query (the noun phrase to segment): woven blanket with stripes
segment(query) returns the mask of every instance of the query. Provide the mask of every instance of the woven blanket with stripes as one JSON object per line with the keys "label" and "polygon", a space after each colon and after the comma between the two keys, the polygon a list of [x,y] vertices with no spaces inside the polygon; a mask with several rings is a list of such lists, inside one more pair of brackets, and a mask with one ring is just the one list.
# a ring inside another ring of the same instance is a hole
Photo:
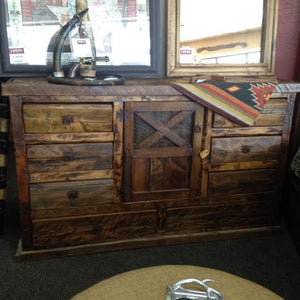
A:
{"label": "woven blanket with stripes", "polygon": [[172,83],[171,85],[182,93],[195,101],[240,125],[245,126],[251,126],[268,101],[273,92],[276,87],[276,85],[272,83],[262,82],[240,82],[236,83],[220,81],[206,81],[201,83]]}

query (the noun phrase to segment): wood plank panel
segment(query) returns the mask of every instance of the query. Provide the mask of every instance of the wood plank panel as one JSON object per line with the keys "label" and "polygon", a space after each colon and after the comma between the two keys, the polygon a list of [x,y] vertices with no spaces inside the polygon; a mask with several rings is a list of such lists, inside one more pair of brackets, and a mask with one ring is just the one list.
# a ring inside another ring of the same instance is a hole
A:
{"label": "wood plank panel", "polygon": [[25,142],[23,138],[24,134],[23,122],[22,113],[22,103],[18,97],[10,97],[10,103],[11,121],[12,125],[15,151],[16,169],[17,174],[18,194],[19,211],[20,215],[21,229],[21,234],[23,246],[23,250],[28,250],[32,249],[32,235],[31,220],[30,207],[29,192],[28,181],[29,183],[27,165],[26,151],[26,147]]}
{"label": "wood plank panel", "polygon": [[197,105],[195,112],[195,116],[193,130],[193,145],[192,166],[191,170],[190,183],[191,191],[190,195],[192,198],[197,196],[198,195],[201,188],[201,181],[200,176],[202,167],[202,163],[200,155],[200,152],[202,148],[203,140],[204,116],[204,107],[199,105]]}
{"label": "wood plank panel", "polygon": [[259,114],[254,122],[254,126],[281,126],[284,124],[285,114],[273,114],[269,113],[271,114]]}
{"label": "wood plank panel", "polygon": [[151,210],[147,211],[141,211],[129,213],[121,213],[106,215],[87,216],[78,218],[56,219],[46,221],[44,220],[39,220],[33,221],[33,243],[35,248],[47,248],[64,247],[74,245],[86,244],[121,239],[143,237],[151,235],[155,233],[157,220],[156,210]]}
{"label": "wood plank panel", "polygon": [[[265,111],[267,112],[265,113],[260,113],[257,117],[254,122],[254,126],[282,126],[285,113],[283,112],[280,113],[280,110],[275,111],[278,112],[275,114],[271,111],[274,110],[272,111],[276,110],[273,108]],[[222,116],[215,114],[214,121],[214,125],[213,123],[214,128],[233,128],[238,127],[240,126]]]}
{"label": "wood plank panel", "polygon": [[81,158],[95,157],[108,156],[112,156],[113,152],[113,143],[84,143],[82,144],[55,144],[31,145],[27,146],[27,157],[31,160],[40,160],[54,158],[63,158],[73,160]]}
{"label": "wood plank panel", "polygon": [[274,213],[274,207],[272,202],[268,201],[261,201],[263,202],[236,203],[224,205],[209,205],[201,207],[192,207],[172,208],[167,210],[166,223],[166,232],[204,232],[218,229],[219,230],[223,229],[244,228],[267,226],[278,224],[279,221]]}
{"label": "wood plank panel", "polygon": [[151,102],[145,103],[138,102],[134,104],[134,110],[137,112],[146,112],[161,111],[159,112],[166,111],[166,112],[173,111],[193,111],[197,105],[195,102],[181,102],[177,101],[176,103],[170,102],[164,102],[160,101],[156,103],[155,102]]}
{"label": "wood plank panel", "polygon": [[[285,115],[287,108],[287,102],[285,98],[277,99],[270,98],[268,102],[264,107],[255,121],[254,126],[283,126],[282,120],[282,116]],[[240,126],[224,117],[216,113],[215,112],[214,117],[213,128],[235,128]]]}
{"label": "wood plank panel", "polygon": [[65,133],[53,134],[49,133],[35,134],[25,134],[24,137],[25,143],[31,145],[29,144],[52,143],[84,143],[111,142],[114,140],[114,136],[112,132],[89,132],[87,133]]}
{"label": "wood plank panel", "polygon": [[148,190],[149,186],[149,173],[148,168],[149,170],[148,164],[148,160],[144,158],[135,158],[133,161],[133,177],[132,188],[134,192],[143,191]]}
{"label": "wood plank panel", "polygon": [[221,137],[232,136],[230,137],[239,136],[258,136],[277,135],[281,135],[283,130],[281,126],[268,126],[264,127],[247,127],[227,128],[212,128],[212,137]]}
{"label": "wood plank panel", "polygon": [[163,184],[163,189],[169,190],[174,189],[179,189],[190,188],[191,164],[191,158],[183,157],[179,157],[177,158],[168,158],[164,160],[163,169],[163,176],[162,180]]}
{"label": "wood plank panel", "polygon": [[86,170],[92,170],[111,169],[113,163],[112,156],[107,156],[105,157],[101,157],[101,159],[93,158],[87,158],[77,159],[74,161],[66,161],[50,160],[52,159],[46,160],[39,160],[29,161],[28,166],[28,170],[31,174],[35,173],[46,172],[65,172],[72,171],[74,172]]}
{"label": "wood plank panel", "polygon": [[[213,122],[213,112],[210,110],[206,110],[206,122],[204,126],[203,139],[202,151],[207,151],[208,155],[210,153],[211,149],[211,138]],[[200,194],[202,198],[206,198],[208,193],[208,183],[209,165],[209,161],[210,155],[207,156],[202,158],[201,159],[202,163],[201,176],[201,187]]]}
{"label": "wood plank panel", "polygon": [[[151,134],[144,140],[136,146],[137,148],[144,149],[149,147],[159,140],[161,138],[164,136],[161,132],[157,131],[152,134]],[[165,122],[164,125],[169,128],[172,128],[176,126],[177,124],[182,122],[186,118],[193,113],[189,111],[183,111],[179,113],[172,118]]]}
{"label": "wood plank panel", "polygon": [[274,169],[278,167],[279,165],[278,160],[273,160],[267,161],[269,160],[265,160],[263,161],[238,162],[220,163],[211,163],[209,167],[209,171],[211,172],[222,171],[245,170],[250,169]]}
{"label": "wood plank panel", "polygon": [[154,128],[164,136],[170,140],[172,142],[179,147],[182,147],[191,148],[191,146],[188,142],[188,141],[183,138],[167,127],[159,120],[154,118],[147,113],[138,113],[137,115],[144,121]]}
{"label": "wood plank panel", "polygon": [[85,180],[102,179],[106,179],[113,178],[113,169],[109,169],[105,170],[94,170],[70,172],[55,172],[37,173],[33,173],[29,175],[29,179],[30,183],[52,182],[74,181]]}
{"label": "wood plank panel", "polygon": [[276,160],[279,158],[281,141],[281,136],[262,136],[258,137],[236,137],[214,138],[212,139],[211,160],[210,158],[211,163],[243,162],[248,161],[263,161],[267,158],[269,160]]}
{"label": "wood plank panel", "polygon": [[233,171],[225,172],[209,173],[209,183],[208,192],[210,196],[223,194],[224,195],[247,194],[270,191],[276,190],[278,188],[277,183],[277,178],[278,174],[277,170],[270,169],[268,170],[263,169],[261,170],[251,170]]}
{"label": "wood plank panel", "polygon": [[113,143],[86,143],[84,144],[58,144],[36,145],[30,145],[27,147],[28,161],[28,168],[30,173],[55,172],[64,172],[103,169],[113,169]]}
{"label": "wood plank panel", "polygon": [[115,139],[114,138],[113,132],[93,132],[89,133],[68,133],[50,134],[44,133],[46,134],[25,134],[24,137],[26,144],[51,143],[68,143],[77,142],[75,143],[83,142],[81,143],[90,142],[111,142]]}
{"label": "wood plank panel", "polygon": [[31,209],[35,210],[56,208],[71,207],[98,204],[113,203],[113,179],[104,179],[102,180],[80,181],[51,183],[35,183],[30,185]]}
{"label": "wood plank panel", "polygon": [[113,174],[114,182],[114,203],[122,203],[123,190],[122,186],[123,182],[123,122],[124,118],[123,107],[123,102],[115,102],[113,105],[114,109],[113,114],[113,130],[114,134],[113,153],[113,166],[114,176]]}
{"label": "wood plank panel", "polygon": [[174,189],[172,190],[164,190],[154,191],[134,192],[133,191],[131,201],[133,202],[138,201],[149,201],[151,200],[156,201],[177,200],[179,201],[183,199],[189,199],[190,191],[190,189]]}
{"label": "wood plank panel", "polygon": [[[134,103],[130,113],[125,119],[125,124],[132,124],[131,129],[133,132],[130,137],[133,141],[134,146],[131,150],[132,156],[132,192],[131,201],[142,201],[146,199],[160,200],[160,196],[164,199],[169,199],[174,197],[173,190],[186,189],[190,188],[191,180],[190,176],[192,156],[198,157],[199,153],[192,148],[193,138],[193,129],[201,134],[203,118],[203,110],[199,106],[192,102],[188,104],[179,102],[173,103],[159,102],[161,103]],[[198,144],[201,144],[201,136],[199,141],[195,139]],[[198,109],[198,113],[195,117],[195,109]],[[150,193],[154,192],[157,198],[153,199],[154,194]],[[185,190],[183,197],[187,198]],[[199,185],[199,173],[198,175],[198,187]]]}
{"label": "wood plank panel", "polygon": [[182,157],[191,156],[192,152],[190,148],[180,148],[170,147],[166,147],[164,148],[142,149],[138,149],[134,150],[133,157],[136,158],[150,158],[177,157]]}
{"label": "wood plank panel", "polygon": [[124,160],[125,158],[124,165],[124,197],[125,201],[131,201],[131,197],[133,186],[132,188],[133,180],[133,158],[134,136],[134,104],[130,102],[125,104],[124,119],[125,119],[124,126]]}
{"label": "wood plank panel", "polygon": [[164,162],[160,159],[156,158],[152,158],[151,160],[150,158],[150,163],[149,174],[150,172],[149,179],[149,187],[150,191],[161,190],[165,189],[164,188],[164,167],[165,169]]}
{"label": "wood plank panel", "polygon": [[69,133],[74,132],[83,132],[112,131],[112,104],[46,104],[48,105],[41,104],[23,104],[23,111],[25,133],[50,133],[65,132]]}

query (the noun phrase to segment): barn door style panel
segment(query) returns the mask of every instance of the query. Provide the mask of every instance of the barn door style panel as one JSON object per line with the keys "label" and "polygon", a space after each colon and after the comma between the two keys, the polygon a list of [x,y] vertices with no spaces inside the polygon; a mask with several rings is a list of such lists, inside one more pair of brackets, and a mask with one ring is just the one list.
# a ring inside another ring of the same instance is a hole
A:
{"label": "barn door style panel", "polygon": [[202,132],[204,108],[192,102],[162,102],[158,103],[152,102],[131,102],[125,104],[125,197],[125,201],[169,200],[176,199],[188,199],[197,197],[201,188],[200,175],[201,162],[200,159],[200,154],[202,139]]}

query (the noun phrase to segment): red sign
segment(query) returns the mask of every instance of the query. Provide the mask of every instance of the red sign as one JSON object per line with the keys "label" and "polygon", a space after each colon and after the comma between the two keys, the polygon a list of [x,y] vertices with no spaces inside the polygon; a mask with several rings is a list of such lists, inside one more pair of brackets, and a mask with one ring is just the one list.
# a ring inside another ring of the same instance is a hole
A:
{"label": "red sign", "polygon": [[9,53],[10,55],[19,54],[24,54],[24,48],[9,48]]}

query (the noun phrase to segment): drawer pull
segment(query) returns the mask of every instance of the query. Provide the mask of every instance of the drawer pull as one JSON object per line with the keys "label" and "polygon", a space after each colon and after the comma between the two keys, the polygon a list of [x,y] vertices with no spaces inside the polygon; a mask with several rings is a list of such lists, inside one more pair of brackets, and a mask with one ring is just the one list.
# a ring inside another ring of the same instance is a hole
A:
{"label": "drawer pull", "polygon": [[65,125],[69,125],[74,122],[74,116],[72,115],[66,115],[62,116],[62,123]]}
{"label": "drawer pull", "polygon": [[65,162],[69,162],[74,160],[75,159],[75,155],[74,152],[64,152],[63,155],[62,160]]}
{"label": "drawer pull", "polygon": [[73,200],[78,199],[79,197],[79,191],[76,191],[72,190],[74,191],[69,191],[67,194],[68,199]]}
{"label": "drawer pull", "polygon": [[209,153],[209,150],[203,150],[199,152],[201,159],[206,159],[204,158],[208,157]]}
{"label": "drawer pull", "polygon": [[251,147],[247,145],[242,145],[241,150],[242,153],[246,154],[250,152]]}
{"label": "drawer pull", "polygon": [[98,225],[100,224],[95,224],[93,227],[94,232],[99,233],[103,232],[102,231],[102,226]]}
{"label": "drawer pull", "polygon": [[201,127],[198,125],[197,124],[194,128],[194,132],[196,133],[200,133],[201,131]]}
{"label": "drawer pull", "polygon": [[93,226],[91,225],[78,225],[75,229],[75,231],[80,232],[89,232],[93,230]]}

